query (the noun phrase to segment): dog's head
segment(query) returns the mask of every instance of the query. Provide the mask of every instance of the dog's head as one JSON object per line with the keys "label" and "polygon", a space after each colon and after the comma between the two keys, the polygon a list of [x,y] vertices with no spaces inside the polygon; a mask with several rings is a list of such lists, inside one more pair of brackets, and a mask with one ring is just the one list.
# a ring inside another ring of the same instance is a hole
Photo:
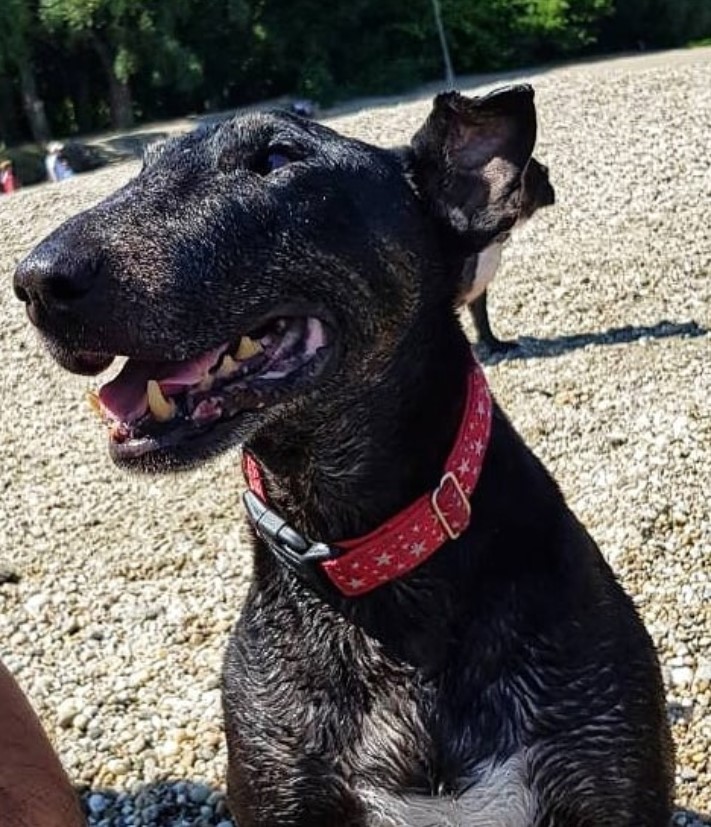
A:
{"label": "dog's head", "polygon": [[284,113],[252,114],[169,141],[148,153],[140,174],[102,203],[66,222],[32,251],[16,270],[15,289],[56,359],[68,370],[87,374],[102,373],[118,355],[128,358],[119,374],[100,389],[93,402],[109,426],[111,455],[122,464],[151,468],[189,464],[249,435],[271,416],[284,415],[361,376],[377,382],[413,327],[437,323],[444,313],[452,317],[464,265],[515,224],[524,209],[522,180],[533,150],[536,128],[532,89],[519,85],[473,100],[451,92],[436,98],[432,113],[406,149],[385,150],[343,137],[319,124]]}
{"label": "dog's head", "polygon": [[517,226],[529,219],[537,210],[555,204],[555,192],[550,180],[548,167],[542,164],[532,157],[523,176],[523,188],[520,213]]}

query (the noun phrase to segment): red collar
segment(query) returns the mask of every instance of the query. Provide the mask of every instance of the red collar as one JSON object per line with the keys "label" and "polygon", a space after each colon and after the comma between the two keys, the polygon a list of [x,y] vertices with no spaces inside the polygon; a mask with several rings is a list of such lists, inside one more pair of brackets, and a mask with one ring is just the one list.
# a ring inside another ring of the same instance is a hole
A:
{"label": "red collar", "polygon": [[[456,539],[469,525],[471,513],[469,499],[477,484],[490,434],[492,410],[491,396],[482,368],[474,361],[470,373],[465,411],[454,446],[447,460],[439,486],[434,491],[425,494],[374,531],[357,539],[339,541],[334,545],[338,555],[317,564],[331,582],[344,596],[353,597],[362,595],[387,582],[401,577],[422,563],[450,539]],[[249,489],[264,502],[265,496],[260,467],[254,458],[245,451],[243,455],[243,469]]]}

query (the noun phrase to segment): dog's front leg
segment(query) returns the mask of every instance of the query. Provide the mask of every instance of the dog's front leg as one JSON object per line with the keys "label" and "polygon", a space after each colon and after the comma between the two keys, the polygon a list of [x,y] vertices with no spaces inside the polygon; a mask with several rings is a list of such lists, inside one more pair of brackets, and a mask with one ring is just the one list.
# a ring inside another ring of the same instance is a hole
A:
{"label": "dog's front leg", "polygon": [[493,332],[490,325],[487,303],[487,291],[485,290],[470,303],[469,307],[475,327],[479,337],[479,342],[484,345],[491,353],[507,353],[518,348],[518,342],[510,340],[500,340]]}

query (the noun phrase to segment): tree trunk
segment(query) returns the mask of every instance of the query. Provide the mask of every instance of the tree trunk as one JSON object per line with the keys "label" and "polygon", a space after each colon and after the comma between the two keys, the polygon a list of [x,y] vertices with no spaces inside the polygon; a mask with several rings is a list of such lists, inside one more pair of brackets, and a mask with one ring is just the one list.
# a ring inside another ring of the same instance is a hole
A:
{"label": "tree trunk", "polygon": [[91,40],[106,74],[109,86],[109,102],[111,114],[112,126],[116,129],[125,129],[131,127],[134,123],[131,91],[128,82],[121,81],[116,75],[113,57],[109,48],[103,41],[94,35]]}
{"label": "tree trunk", "polygon": [[19,115],[19,111],[12,86],[6,77],[0,77],[0,142],[6,144],[10,144],[19,139],[24,127],[18,123]]}
{"label": "tree trunk", "polygon": [[34,74],[29,60],[23,58],[18,64],[23,106],[33,139],[37,143],[46,143],[49,139],[50,133],[43,102],[38,96]]}
{"label": "tree trunk", "polygon": [[125,129],[133,126],[134,122],[131,91],[128,83],[120,82],[113,73],[109,78],[110,86],[110,106],[113,126],[117,129]]}
{"label": "tree trunk", "polygon": [[71,95],[74,106],[77,127],[80,134],[85,134],[91,132],[94,128],[94,115],[92,106],[91,91],[86,72],[73,70],[71,76]]}

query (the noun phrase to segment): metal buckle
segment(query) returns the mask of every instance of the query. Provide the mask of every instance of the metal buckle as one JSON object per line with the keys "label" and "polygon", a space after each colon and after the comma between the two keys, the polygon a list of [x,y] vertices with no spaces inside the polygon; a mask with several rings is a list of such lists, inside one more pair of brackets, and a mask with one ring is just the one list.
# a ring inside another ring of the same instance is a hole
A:
{"label": "metal buckle", "polygon": [[[468,498],[454,472],[446,472],[442,478],[438,487],[431,495],[431,505],[440,523],[451,540],[457,539],[468,526],[471,508]],[[455,530],[450,524],[438,503],[437,498],[441,493],[447,483],[452,484],[462,503],[466,516],[466,523],[459,531]]]}

